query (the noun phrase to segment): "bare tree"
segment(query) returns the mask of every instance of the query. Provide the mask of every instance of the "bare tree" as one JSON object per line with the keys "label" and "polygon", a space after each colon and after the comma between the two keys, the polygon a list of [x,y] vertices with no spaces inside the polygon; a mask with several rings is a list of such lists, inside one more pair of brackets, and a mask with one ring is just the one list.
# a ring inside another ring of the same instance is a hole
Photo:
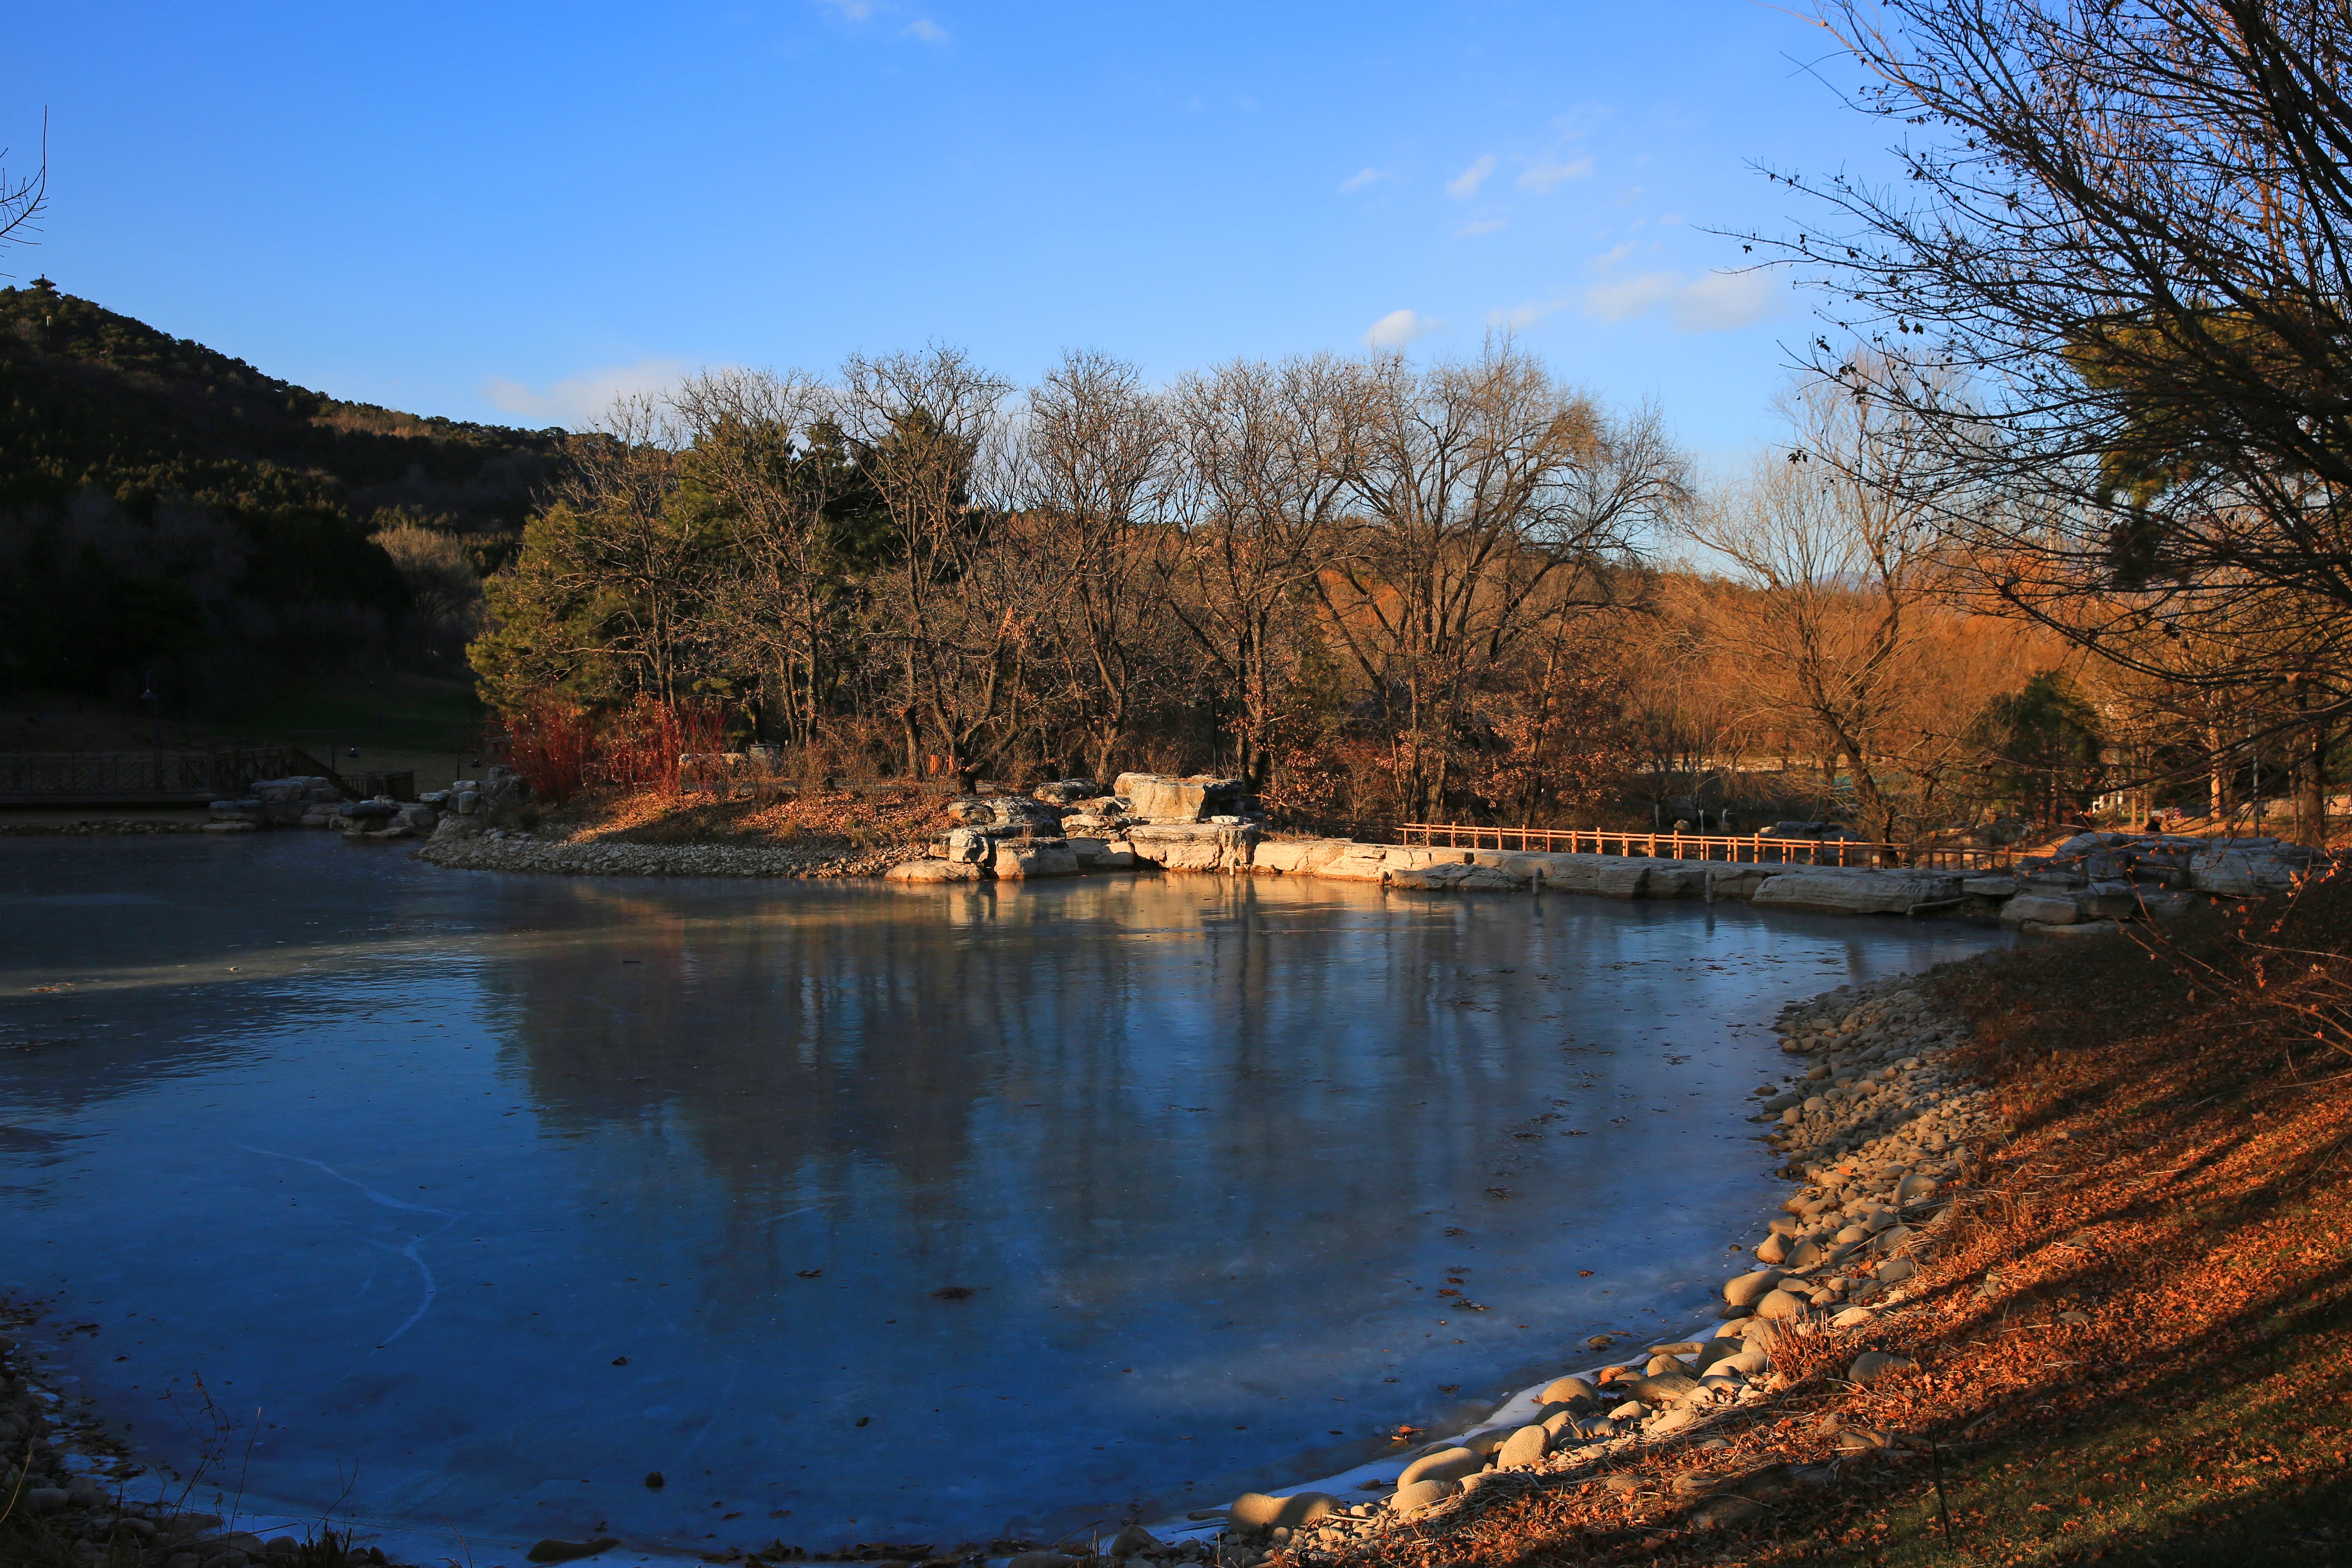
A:
{"label": "bare tree", "polygon": [[769,708],[782,718],[789,739],[803,745],[816,727],[826,691],[842,584],[827,525],[827,510],[856,477],[830,424],[834,399],[828,388],[806,374],[730,369],[704,372],[681,384],[672,403],[690,445],[683,465],[682,495],[721,521],[727,533],[729,565],[711,593],[713,613],[725,621],[730,637],[755,667],[768,670]]}
{"label": "bare tree", "polygon": [[573,444],[573,462],[555,489],[556,504],[566,514],[568,544],[561,587],[593,606],[604,653],[634,669],[636,688],[667,704],[677,700],[688,684],[689,648],[709,633],[701,605],[708,558],[717,532],[710,520],[675,512],[668,503],[677,483],[679,433],[658,399],[643,394],[616,399],[592,434]]}
{"label": "bare tree", "polygon": [[1182,588],[1167,601],[1235,693],[1240,711],[1235,730],[1237,766],[1253,787],[1263,787],[1285,693],[1290,635],[1319,572],[1344,562],[1348,546],[1341,522],[1357,456],[1350,449],[1356,378],[1342,361],[1322,354],[1268,363],[1239,360],[1180,383],[1173,398],[1186,482],[1196,508],[1184,548],[1170,563]]}
{"label": "bare tree", "polygon": [[[1843,178],[1789,180],[1827,205],[1819,229],[1753,244],[1809,269],[1840,332],[1815,340],[1814,368],[1915,416],[1938,458],[1920,470],[1919,500],[1972,549],[1985,589],[2086,647],[2158,679],[2211,688],[2296,679],[2302,700],[2279,723],[2326,726],[2352,707],[2343,655],[2352,624],[2352,9],[2315,0],[1887,0],[1883,5],[1840,2],[1817,17],[1873,78],[1858,106],[1916,131],[1896,152],[1906,179],[1885,191]],[[2194,648],[2251,595],[2270,597],[2262,617],[2274,633],[2219,665]],[[1844,329],[1864,335],[1878,352],[1865,360],[1846,353]]]}
{"label": "bare tree", "polygon": [[1559,384],[1539,362],[1504,341],[1490,342],[1478,359],[1415,370],[1397,355],[1361,367],[1348,403],[1355,416],[1348,492],[1361,507],[1364,526],[1317,579],[1336,636],[1395,725],[1401,785],[1410,808],[1433,818],[1444,799],[1481,696],[1494,689],[1526,645],[1550,637],[1557,647],[1566,620],[1610,603],[1612,586],[1644,532],[1667,520],[1690,499],[1683,463],[1649,415],[1615,428],[1588,398]]}
{"label": "bare tree", "polygon": [[1030,574],[1008,568],[1003,497],[988,493],[1003,480],[1004,435],[1001,408],[1011,384],[976,365],[960,350],[937,346],[922,353],[849,358],[843,371],[843,416],[863,466],[888,512],[896,536],[887,635],[897,646],[902,679],[899,715],[909,776],[921,774],[923,730],[936,736],[947,771],[963,776],[992,752],[1005,708],[1016,689],[1034,623],[1035,582]]}
{"label": "bare tree", "polygon": [[1032,510],[1050,533],[1050,577],[1064,588],[1057,605],[1068,619],[1066,689],[1076,721],[1087,731],[1093,775],[1107,780],[1136,710],[1139,684],[1151,670],[1152,571],[1167,547],[1175,430],[1163,401],[1146,390],[1135,367],[1101,354],[1072,352],[1029,393],[1024,436]]}
{"label": "bare tree", "polygon": [[1911,695],[1930,603],[1940,585],[1934,519],[1912,500],[1912,467],[1933,459],[1916,425],[1902,411],[1824,383],[1810,383],[1783,397],[1796,442],[1788,451],[1759,454],[1746,487],[1728,500],[1693,515],[1689,536],[1726,561],[1762,593],[1750,616],[1721,624],[1717,635],[1738,640],[1759,699],[1814,732],[1851,774],[1866,837],[1884,841],[1895,837],[1896,808],[1880,776],[1895,714]]}

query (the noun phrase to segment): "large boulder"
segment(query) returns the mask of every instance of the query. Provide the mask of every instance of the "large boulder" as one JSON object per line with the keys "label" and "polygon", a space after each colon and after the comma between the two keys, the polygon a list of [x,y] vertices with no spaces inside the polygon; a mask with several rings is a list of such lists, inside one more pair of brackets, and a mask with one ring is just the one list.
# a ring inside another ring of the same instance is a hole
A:
{"label": "large boulder", "polygon": [[298,775],[256,782],[249,789],[249,796],[261,802],[260,820],[274,826],[299,826],[306,816],[334,806],[341,800],[339,793],[325,777]]}
{"label": "large boulder", "polygon": [[1517,858],[1537,862],[1545,890],[1585,894],[1598,891],[1598,879],[1604,865],[1614,864],[1614,858],[1588,854],[1549,853]]}
{"label": "large boulder", "polygon": [[1076,854],[1064,840],[1035,840],[1027,842],[1005,841],[998,842],[993,858],[993,874],[999,880],[1015,880],[1077,875],[1080,868]]}
{"label": "large boulder", "polygon": [[1251,868],[1255,871],[1286,874],[1314,874],[1351,847],[1347,840],[1312,839],[1308,840],[1268,840],[1258,843],[1253,848]]}
{"label": "large boulder", "polygon": [[1649,866],[1636,860],[1618,860],[1599,868],[1594,876],[1593,891],[1606,897],[1634,899],[1644,897],[1648,889],[1651,872]]}
{"label": "large boulder", "polygon": [[886,880],[910,885],[926,885],[977,881],[986,875],[982,866],[969,862],[935,858],[924,858],[894,866],[885,873]]}
{"label": "large boulder", "polygon": [[1243,780],[1208,775],[1197,775],[1181,778],[1148,773],[1122,773],[1115,783],[1114,795],[1127,802],[1127,809],[1138,819],[1158,823],[1191,823],[1222,816],[1244,816],[1253,813],[1255,804]]}
{"label": "large boulder", "polygon": [[1065,840],[1082,870],[1108,870],[1132,869],[1138,859],[1131,847],[1124,842],[1115,842],[1093,837],[1069,836]]}
{"label": "large boulder", "polygon": [[991,807],[995,826],[1002,828],[1011,828],[1048,835],[1058,835],[1066,810],[1035,799],[1009,795],[982,796]]}
{"label": "large boulder", "polygon": [[1906,914],[1916,906],[1958,899],[1961,879],[1957,875],[1925,872],[1821,868],[1789,872],[1769,879],[1752,898],[1757,905],[1855,914]]}
{"label": "large boulder", "polygon": [[2000,918],[2006,924],[2021,924],[2029,922],[2044,925],[2073,924],[2081,918],[2081,909],[2074,898],[2028,892],[2012,896],[2003,904]]}
{"label": "large boulder", "polygon": [[531,793],[527,780],[508,767],[493,764],[480,780],[457,780],[450,785],[443,809],[484,819],[484,826],[513,826],[520,820]]}
{"label": "large boulder", "polygon": [[2226,897],[2247,897],[2285,891],[2325,858],[2319,852],[2302,846],[2268,841],[2220,841],[2192,857],[2189,866],[2190,884],[2196,890]]}
{"label": "large boulder", "polygon": [[1258,831],[1252,826],[1196,823],[1154,823],[1136,826],[1128,830],[1128,843],[1139,858],[1150,860],[1169,871],[1246,871],[1251,865]]}
{"label": "large boulder", "polygon": [[1347,843],[1333,856],[1316,868],[1315,875],[1330,879],[1379,882],[1391,871],[1390,855],[1402,853],[1381,845]]}
{"label": "large boulder", "polygon": [[1101,795],[1100,786],[1090,779],[1068,779],[1043,784],[1033,792],[1034,798],[1048,805],[1068,807]]}

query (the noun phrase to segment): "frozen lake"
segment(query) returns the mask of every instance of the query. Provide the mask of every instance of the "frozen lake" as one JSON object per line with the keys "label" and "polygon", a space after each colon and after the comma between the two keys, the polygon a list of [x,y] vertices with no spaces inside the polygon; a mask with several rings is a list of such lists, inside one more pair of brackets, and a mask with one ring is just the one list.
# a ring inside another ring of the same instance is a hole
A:
{"label": "frozen lake", "polygon": [[57,1360],[152,1459],[190,1467],[197,1383],[258,1433],[243,1486],[252,1500],[529,1539],[595,1532],[698,1549],[1027,1537],[1206,1505],[1382,1455],[1399,1422],[1440,1429],[1538,1377],[1591,1363],[1585,1336],[1689,1322],[1779,1196],[1747,1098],[1784,1065],[1766,1026],[1784,1000],[1960,956],[2005,940],[1993,930],[1672,903],[1392,893],[1357,884],[1183,877],[903,890],[877,884],[594,880],[449,872],[315,835],[0,842],[0,1289],[47,1303]]}

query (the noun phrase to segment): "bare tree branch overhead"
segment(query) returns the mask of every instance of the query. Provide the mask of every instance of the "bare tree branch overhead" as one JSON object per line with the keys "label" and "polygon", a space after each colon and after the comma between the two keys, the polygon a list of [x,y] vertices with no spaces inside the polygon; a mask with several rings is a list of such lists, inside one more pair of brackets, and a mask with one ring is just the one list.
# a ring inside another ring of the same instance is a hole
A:
{"label": "bare tree branch overhead", "polygon": [[2298,635],[2313,650],[2334,644],[2352,603],[2352,534],[2345,510],[2352,472],[2352,104],[2343,95],[2352,23],[2338,6],[2226,0],[2055,5],[2022,0],[1898,0],[1885,8],[1832,5],[1819,18],[1873,77],[1859,104],[1900,132],[1901,183],[1884,190],[1847,177],[1772,174],[1822,204],[1802,233],[1748,240],[1803,273],[1827,296],[1807,360],[1815,374],[1907,410],[1938,440],[1937,507],[1950,532],[1992,551],[1987,583],[2016,605],[2102,647],[2260,587],[2290,592]]}
{"label": "bare tree branch overhead", "polygon": [[2315,781],[2328,727],[2352,710],[2344,657],[2352,623],[2352,16],[2337,5],[2227,0],[1895,0],[1883,7],[1840,1],[1815,17],[1865,73],[1853,104],[1895,131],[1899,181],[1885,188],[1845,175],[1765,170],[1812,202],[1794,235],[1747,234],[1746,243],[1821,290],[1823,330],[1799,356],[1811,375],[1916,420],[1934,456],[1907,483],[1947,543],[1954,588],[2057,631],[2130,678],[2241,694],[2237,706],[2266,713],[2260,737],[2291,736]]}
{"label": "bare tree branch overhead", "polygon": [[0,147],[0,247],[37,243],[31,237],[38,231],[38,219],[46,210],[47,116],[44,110],[39,157],[34,172],[28,175],[11,177],[5,163],[11,150]]}

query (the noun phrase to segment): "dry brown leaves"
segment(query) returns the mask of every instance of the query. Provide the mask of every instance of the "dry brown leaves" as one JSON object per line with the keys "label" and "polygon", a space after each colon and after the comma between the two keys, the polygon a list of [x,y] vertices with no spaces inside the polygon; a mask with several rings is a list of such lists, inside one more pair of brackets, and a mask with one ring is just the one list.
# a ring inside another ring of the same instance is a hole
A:
{"label": "dry brown leaves", "polygon": [[[2148,1545],[2226,1534],[2259,1509],[2278,1553],[2331,1551],[2332,1524],[2297,1535],[2298,1500],[2330,1494],[2352,1462],[2345,1409],[2352,1396],[2352,1336],[2312,1331],[2313,1322],[2352,1312],[2352,1064],[2327,1057],[2228,994],[2231,930],[2219,922],[2175,940],[2208,962],[2112,940],[2032,950],[1946,971],[1939,988],[1977,1026],[1970,1065],[1996,1091],[2016,1135],[1972,1162],[1896,1310],[1860,1331],[1814,1339],[1780,1358],[1791,1384],[1761,1415],[1738,1414],[1705,1434],[1730,1437],[1728,1451],[1661,1445],[1629,1463],[1633,1491],[1559,1481],[1486,1500],[1353,1550],[1347,1560],[1368,1567],[1602,1562],[1802,1563],[1944,1561],[1943,1518],[1960,1558],[1979,1562],[2145,1561]],[[1702,1533],[1686,1518],[1699,1498],[1673,1493],[1674,1475],[1698,1468],[1725,1476],[1769,1510],[1745,1531]],[[2331,972],[2343,965],[2352,888],[2326,888],[2302,934]],[[1869,1348],[1911,1355],[1918,1369],[1855,1387],[1838,1374]],[[1839,1452],[1839,1433],[1856,1426],[1889,1435],[1895,1447],[1867,1458]]]}
{"label": "dry brown leaves", "polygon": [[921,843],[947,826],[942,796],[908,789],[868,793],[835,791],[759,799],[747,794],[725,800],[701,795],[673,796],[657,790],[588,792],[546,818],[544,826],[572,842],[667,845],[697,843],[796,849],[819,858],[853,858],[859,861]]}

